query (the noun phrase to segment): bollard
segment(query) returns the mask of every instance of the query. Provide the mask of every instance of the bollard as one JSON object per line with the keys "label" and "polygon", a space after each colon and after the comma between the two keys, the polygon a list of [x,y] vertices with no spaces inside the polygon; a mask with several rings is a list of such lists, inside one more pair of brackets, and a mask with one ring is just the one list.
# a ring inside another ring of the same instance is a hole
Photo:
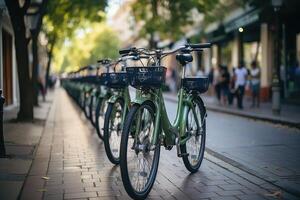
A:
{"label": "bollard", "polygon": [[4,141],[3,124],[3,108],[5,100],[5,99],[2,95],[2,89],[0,89],[0,158],[4,158],[6,155]]}

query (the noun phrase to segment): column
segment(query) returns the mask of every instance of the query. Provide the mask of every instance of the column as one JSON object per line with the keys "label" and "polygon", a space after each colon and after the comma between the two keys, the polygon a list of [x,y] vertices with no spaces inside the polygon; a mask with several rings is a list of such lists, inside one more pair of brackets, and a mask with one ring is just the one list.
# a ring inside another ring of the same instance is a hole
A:
{"label": "column", "polygon": [[232,59],[231,57],[232,63],[232,67],[236,67],[234,68],[238,67],[239,63],[239,41],[237,35],[238,34],[236,34],[233,40],[232,51],[231,55]]}
{"label": "column", "polygon": [[261,100],[264,101],[268,101],[270,97],[270,90],[272,78],[273,52],[272,50],[273,48],[271,33],[268,29],[268,25],[264,22],[261,26],[260,38],[261,42],[261,51],[262,49],[261,56],[262,54],[260,66],[261,70]]}

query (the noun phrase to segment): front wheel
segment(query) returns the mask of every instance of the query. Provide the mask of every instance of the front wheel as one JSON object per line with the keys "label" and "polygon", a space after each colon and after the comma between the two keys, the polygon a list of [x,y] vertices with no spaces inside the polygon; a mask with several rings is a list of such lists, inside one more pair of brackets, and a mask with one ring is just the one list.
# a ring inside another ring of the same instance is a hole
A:
{"label": "front wheel", "polygon": [[120,158],[120,146],[122,130],[122,115],[123,115],[125,111],[124,106],[124,99],[120,98],[119,98],[113,103],[109,103],[107,109],[105,116],[104,125],[104,143],[107,156],[110,161],[114,164],[119,164]]}
{"label": "front wheel", "polygon": [[[154,126],[155,118],[154,116],[155,108],[152,102],[145,102],[141,105],[134,105],[130,110],[125,121],[121,138],[120,159],[120,166],[122,179],[125,189],[129,196],[135,199],[145,199],[151,190],[155,180],[158,168],[160,152],[160,143],[157,135],[154,135]],[[157,141],[154,143],[151,141]]]}
{"label": "front wheel", "polygon": [[95,95],[91,96],[90,104],[89,109],[90,114],[89,112],[90,119],[91,123],[95,128],[96,120],[96,111],[98,99],[97,96],[93,96]]}
{"label": "front wheel", "polygon": [[[187,169],[192,173],[196,173],[201,165],[204,155],[205,148],[206,130],[205,108],[200,98],[201,97],[195,97],[192,102],[192,103],[194,107],[194,113],[191,107],[189,109],[186,121],[186,134],[190,136],[189,140],[187,140],[185,144],[181,145],[181,152],[184,154],[183,159],[184,164]],[[195,122],[198,121],[198,123]]]}
{"label": "front wheel", "polygon": [[90,111],[89,112],[90,107],[91,95],[89,93],[85,93],[84,100],[83,108],[84,108],[83,110],[86,118],[89,119],[90,115],[89,117]]}

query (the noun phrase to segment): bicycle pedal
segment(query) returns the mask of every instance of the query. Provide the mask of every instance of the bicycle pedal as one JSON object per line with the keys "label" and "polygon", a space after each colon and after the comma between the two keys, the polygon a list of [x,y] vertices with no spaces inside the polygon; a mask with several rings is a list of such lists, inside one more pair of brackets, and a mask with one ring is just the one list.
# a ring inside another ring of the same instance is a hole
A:
{"label": "bicycle pedal", "polygon": [[185,157],[186,155],[186,157],[190,155],[187,153],[181,153],[177,155],[179,156],[177,157]]}

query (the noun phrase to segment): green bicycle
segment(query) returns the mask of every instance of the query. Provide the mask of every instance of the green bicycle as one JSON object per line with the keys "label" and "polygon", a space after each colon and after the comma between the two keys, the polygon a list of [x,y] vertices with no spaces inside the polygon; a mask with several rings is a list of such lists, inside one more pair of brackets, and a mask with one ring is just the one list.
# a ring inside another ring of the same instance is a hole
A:
{"label": "green bicycle", "polygon": [[[121,63],[121,72],[107,73],[103,74],[103,77],[106,77],[104,82],[107,87],[111,88],[112,92],[112,95],[108,101],[108,104],[104,120],[104,143],[107,156],[113,164],[119,164],[120,160],[120,148],[121,136],[124,122],[126,117],[128,113],[129,107],[131,100],[128,86],[128,82],[127,73],[124,71],[126,67],[126,61],[130,59],[130,60],[135,61],[140,61],[141,57],[137,55],[124,55],[115,63],[115,67],[116,66]],[[148,58],[147,56],[142,58]]]}
{"label": "green bicycle", "polygon": [[[147,67],[127,67],[126,70],[128,75],[129,83],[139,91],[139,95],[131,103],[130,109],[125,121],[122,133],[120,151],[120,167],[123,184],[129,196],[135,199],[143,199],[147,197],[155,181],[158,168],[160,153],[160,145],[164,145],[166,149],[171,150],[173,146],[176,146],[178,157],[182,157],[185,167],[192,173],[196,173],[202,162],[205,148],[206,128],[206,110],[200,94],[207,91],[209,83],[207,77],[185,77],[185,67],[187,63],[192,62],[193,58],[190,53],[193,51],[201,51],[205,48],[209,48],[210,44],[207,43],[203,44],[189,44],[172,51],[164,51],[160,50],[150,51],[143,51],[133,48],[126,50],[132,52],[144,55],[152,56],[155,61],[155,66]],[[180,91],[179,89],[177,111],[175,120],[173,124],[170,123],[166,110],[162,92],[162,87],[165,80],[166,68],[160,65],[161,59],[166,56],[178,52],[176,56],[177,60],[183,68]]]}
{"label": "green bicycle", "polygon": [[[98,77],[99,81],[100,89],[99,91],[91,103],[97,105],[91,105],[91,109],[95,109],[96,107],[95,112],[91,113],[95,128],[100,139],[104,140],[104,133],[103,129],[104,125],[104,119],[108,104],[108,101],[112,94],[111,89],[106,86],[105,87],[104,81],[105,83],[105,77],[103,76],[105,73],[103,73]],[[107,74],[109,72],[109,68],[113,65],[112,61],[109,59],[103,59],[98,61],[100,64],[106,68],[106,72]],[[97,73],[97,77],[99,73],[99,71],[98,70]]]}

